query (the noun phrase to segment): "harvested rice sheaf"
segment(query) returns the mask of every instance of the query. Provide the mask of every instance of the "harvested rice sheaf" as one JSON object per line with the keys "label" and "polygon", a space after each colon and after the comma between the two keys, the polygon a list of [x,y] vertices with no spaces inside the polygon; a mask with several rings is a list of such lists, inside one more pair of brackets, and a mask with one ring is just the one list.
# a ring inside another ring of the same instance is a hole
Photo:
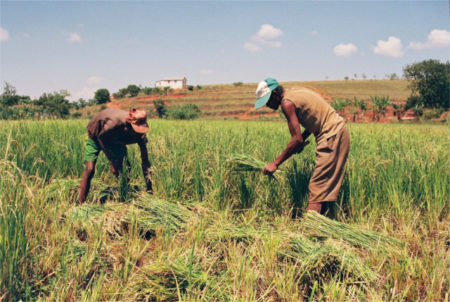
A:
{"label": "harvested rice sheaf", "polygon": [[[172,261],[168,260],[162,261],[157,261],[140,269],[141,274],[130,281],[132,292],[136,292],[137,300],[154,301],[176,301],[180,299],[179,294],[183,295],[189,292],[194,293],[202,294],[206,300],[216,300],[217,298],[209,297],[215,291],[211,289],[216,285],[215,277],[204,271],[196,261],[192,261],[186,257],[182,256]],[[225,300],[225,297],[216,292],[214,296],[218,296]],[[209,290],[205,290],[208,286]]]}
{"label": "harvested rice sheaf", "polygon": [[361,259],[344,246],[334,245],[328,242],[315,242],[304,236],[297,235],[289,241],[286,249],[280,253],[283,257],[295,261],[299,267],[299,282],[312,286],[315,281],[325,283],[331,280],[340,280],[350,284],[356,283],[362,285],[366,285],[375,280],[376,274],[360,260]]}
{"label": "harvested rice sheaf", "polygon": [[[232,155],[227,159],[226,164],[229,172],[262,172],[266,164],[266,163],[249,155],[245,154],[236,154]],[[283,171],[277,170],[276,172],[277,176],[285,177]],[[277,179],[276,175],[270,175],[271,178]]]}
{"label": "harvested rice sheaf", "polygon": [[153,229],[158,226],[163,226],[172,229],[182,229],[189,218],[196,215],[184,207],[176,203],[163,200],[145,193],[139,194],[137,198],[132,200],[131,203],[134,207],[129,214],[133,215],[137,220],[139,226]]}
{"label": "harvested rice sheaf", "polygon": [[231,156],[230,156],[227,162],[231,171],[236,172],[242,172],[255,171],[259,172],[262,171],[265,166],[265,163],[249,155],[243,154],[236,154]]}
{"label": "harvested rice sheaf", "polygon": [[254,242],[257,238],[261,237],[262,231],[254,230],[256,229],[241,226],[234,224],[229,223],[227,224],[215,225],[211,227],[206,230],[206,239],[210,242],[223,242],[232,241],[238,243],[250,244]]}
{"label": "harvested rice sheaf", "polygon": [[349,244],[371,250],[377,249],[381,249],[385,251],[396,251],[404,246],[404,243],[392,237],[386,236],[374,231],[362,230],[334,220],[332,220],[314,211],[308,211],[303,218],[302,224],[305,230],[314,235],[329,237],[347,242]]}
{"label": "harvested rice sheaf", "polygon": [[187,220],[196,214],[175,203],[159,199],[147,194],[140,194],[137,198],[132,200],[128,203],[85,204],[72,208],[64,217],[72,222],[81,230],[86,231],[91,226],[95,224],[101,224],[104,231],[109,235],[114,237],[128,231],[128,225],[135,223],[139,230],[146,237],[155,233],[157,229],[166,228],[172,230],[176,230],[183,229]]}

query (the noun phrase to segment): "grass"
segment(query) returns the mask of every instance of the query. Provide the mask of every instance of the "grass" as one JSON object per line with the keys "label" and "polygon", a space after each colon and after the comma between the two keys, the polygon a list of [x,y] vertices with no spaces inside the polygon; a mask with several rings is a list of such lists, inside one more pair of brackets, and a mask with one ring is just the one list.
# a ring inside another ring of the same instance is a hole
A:
{"label": "grass", "polygon": [[[106,158],[100,155],[87,204],[76,206],[79,182],[83,169],[82,160],[86,121],[74,121],[0,122],[0,297],[5,300],[38,300],[101,301],[105,300],[302,301],[308,300],[347,301],[447,301],[449,289],[448,258],[449,194],[449,151],[447,125],[350,125],[351,148],[335,219],[331,220],[305,212],[308,181],[314,169],[314,144],[282,165],[285,176],[274,182],[259,172],[264,163],[272,161],[290,140],[286,124],[277,122],[169,121],[151,120],[148,146],[156,197],[145,194],[137,145],[129,147],[130,183],[127,187],[111,175]],[[229,164],[233,154],[246,154],[242,165],[231,174]],[[294,208],[300,215],[293,219]]]}

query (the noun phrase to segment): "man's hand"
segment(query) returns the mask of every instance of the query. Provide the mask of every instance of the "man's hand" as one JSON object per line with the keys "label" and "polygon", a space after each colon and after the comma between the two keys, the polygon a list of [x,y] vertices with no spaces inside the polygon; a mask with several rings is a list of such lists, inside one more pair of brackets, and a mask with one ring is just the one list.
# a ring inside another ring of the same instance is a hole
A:
{"label": "man's hand", "polygon": [[277,170],[278,166],[273,162],[267,164],[266,165],[263,170],[263,174],[267,175],[271,175]]}

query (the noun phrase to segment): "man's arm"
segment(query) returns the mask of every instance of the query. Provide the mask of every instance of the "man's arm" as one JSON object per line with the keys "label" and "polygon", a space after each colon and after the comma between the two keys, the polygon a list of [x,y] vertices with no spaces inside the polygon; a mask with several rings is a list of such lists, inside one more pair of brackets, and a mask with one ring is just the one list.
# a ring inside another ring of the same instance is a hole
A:
{"label": "man's arm", "polygon": [[303,151],[304,147],[308,145],[309,143],[309,141],[306,141],[309,136],[311,133],[309,132],[305,129],[302,134],[303,142],[299,149],[294,153],[298,154],[296,153],[301,153]]}
{"label": "man's arm", "polygon": [[[264,169],[262,173],[269,175],[273,174],[282,163],[296,153],[300,153],[303,148],[304,138],[301,133],[299,121],[295,111],[295,107],[293,103],[284,99],[281,103],[281,107],[283,112],[286,117],[288,123],[288,127],[291,134],[291,139],[283,152],[272,162],[267,164]],[[306,138],[310,135],[306,130],[304,133]]]}
{"label": "man's arm", "polygon": [[139,145],[141,156],[141,165],[143,173],[144,178],[146,183],[146,187],[148,192],[153,193],[152,187],[151,174],[150,168],[151,166],[150,162],[148,158],[148,152],[146,144],[146,140],[142,140],[138,143]]}

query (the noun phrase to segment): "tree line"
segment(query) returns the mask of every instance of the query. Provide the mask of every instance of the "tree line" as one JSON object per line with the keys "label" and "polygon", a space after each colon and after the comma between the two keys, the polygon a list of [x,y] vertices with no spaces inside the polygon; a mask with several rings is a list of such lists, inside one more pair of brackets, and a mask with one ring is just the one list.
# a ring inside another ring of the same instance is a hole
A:
{"label": "tree line", "polygon": [[[18,95],[14,86],[6,82],[4,82],[3,92],[0,96],[0,119],[34,119],[78,117],[82,114],[78,110],[87,106],[108,103],[111,98],[110,92],[105,88],[98,89],[93,99],[89,100],[80,99],[74,102],[68,100],[70,94],[64,90],[43,94],[37,99],[32,99],[28,96]],[[405,105],[400,108],[398,104],[392,104],[397,111],[411,109],[419,115],[425,107],[442,111],[448,110],[450,106],[449,92],[450,74],[450,62],[443,63],[437,60],[431,59],[405,66],[403,70],[404,76],[408,81],[412,93]],[[139,93],[148,94],[165,95],[172,93],[172,89],[168,87],[161,88],[157,87],[142,87],[131,84],[112,94],[115,99],[130,97],[136,97]],[[187,116],[196,115],[199,111],[198,107],[174,108],[171,114],[162,102],[154,102],[157,113],[160,117],[179,116],[183,119]],[[336,100],[332,104],[338,112],[349,105],[353,105],[353,110],[365,111],[362,100]],[[371,99],[375,116],[391,102],[382,97]],[[189,91],[203,89],[200,85],[187,87]],[[242,85],[242,82],[235,82],[235,86]]]}

